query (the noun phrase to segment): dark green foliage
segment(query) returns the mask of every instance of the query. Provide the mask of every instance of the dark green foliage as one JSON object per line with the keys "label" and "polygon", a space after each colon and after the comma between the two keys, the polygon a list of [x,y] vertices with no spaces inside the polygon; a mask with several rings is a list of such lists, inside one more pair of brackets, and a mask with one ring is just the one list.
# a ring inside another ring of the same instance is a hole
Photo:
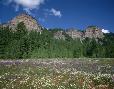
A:
{"label": "dark green foliage", "polygon": [[106,51],[106,55],[104,56],[113,58],[114,56],[114,33],[108,33],[110,34],[106,34],[104,40],[105,46],[104,44]]}
{"label": "dark green foliage", "polygon": [[11,29],[8,28],[10,27],[5,27],[7,28],[0,28],[0,58],[5,58],[6,48],[12,40],[13,32],[12,34]]}
{"label": "dark green foliage", "polygon": [[23,22],[22,22],[18,24],[16,30],[12,30],[8,27],[0,28],[0,58],[3,59],[7,59],[9,58],[14,59],[36,58],[78,58],[82,57],[97,58],[110,58],[114,57],[114,35],[113,33],[107,34],[104,35],[106,36],[102,39],[92,39],[86,38],[82,40],[83,39],[76,39],[74,40],[70,37],[64,32],[63,31],[63,35],[65,35],[65,40],[58,40],[53,38],[53,34],[59,30],[63,30],[61,29],[51,29],[49,30],[43,29],[41,34],[35,31],[27,31],[27,30]]}
{"label": "dark green foliage", "polygon": [[15,34],[14,34],[16,39],[19,40],[24,36],[27,34],[27,30],[26,27],[23,22],[20,22],[17,26],[17,28]]}

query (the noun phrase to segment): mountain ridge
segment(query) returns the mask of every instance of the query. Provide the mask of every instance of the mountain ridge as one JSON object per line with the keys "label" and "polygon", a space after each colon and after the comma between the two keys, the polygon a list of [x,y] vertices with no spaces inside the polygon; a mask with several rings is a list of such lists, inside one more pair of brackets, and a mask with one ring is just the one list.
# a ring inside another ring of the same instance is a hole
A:
{"label": "mountain ridge", "polygon": [[[65,35],[64,37],[63,33],[66,32],[64,33],[68,35],[73,39],[81,38],[79,39],[88,38],[96,38],[94,39],[99,38],[103,38],[104,37],[104,33],[102,31],[102,29],[101,29],[96,26],[88,26],[83,32],[79,31],[76,29],[68,29],[67,31],[59,32],[59,31],[55,33],[54,34],[54,38],[57,39],[65,39]],[[43,31],[41,30],[45,28],[44,27],[40,25],[36,19],[30,15],[26,13],[22,13],[16,16],[5,24],[1,25],[4,27],[8,26],[13,29],[15,29],[18,23],[19,24],[21,22],[23,22],[28,30],[29,31],[34,30],[41,33]]]}
{"label": "mountain ridge", "polygon": [[[38,58],[78,58],[82,57],[97,58],[114,58],[114,34],[104,34],[101,30],[101,29],[96,26],[91,26],[87,27],[87,29],[83,31],[80,31],[76,29],[67,29],[69,30],[61,29],[46,29],[37,24],[36,23],[36,27],[39,26],[37,30],[33,29],[34,25],[33,22],[30,26],[28,25],[32,23],[30,22],[35,20],[34,19],[28,16],[24,15],[25,19],[24,20],[23,15],[16,17],[12,20],[9,22],[8,27],[4,25],[3,27],[0,27],[0,58],[3,59],[10,59],[8,58],[15,59]],[[24,23],[23,21],[27,22],[28,24]],[[14,26],[11,25],[15,24],[14,25]],[[27,28],[30,27],[29,29]]]}

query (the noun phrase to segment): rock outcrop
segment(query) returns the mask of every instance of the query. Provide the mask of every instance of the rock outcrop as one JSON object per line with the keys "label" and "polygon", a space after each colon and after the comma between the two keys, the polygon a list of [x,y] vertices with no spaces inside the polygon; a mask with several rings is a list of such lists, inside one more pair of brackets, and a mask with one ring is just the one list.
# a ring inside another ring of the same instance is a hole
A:
{"label": "rock outcrop", "polygon": [[[99,38],[103,38],[104,36],[104,35],[101,29],[95,26],[88,26],[90,27],[86,27],[88,28],[84,31],[83,32],[75,29],[69,29],[66,31],[64,33],[71,37],[72,39],[76,39],[79,38],[77,39],[91,38],[95,38],[95,39]],[[54,34],[54,38],[57,39],[65,39],[65,34],[64,36],[63,31],[58,31],[58,32]]]}
{"label": "rock outcrop", "polygon": [[65,34],[64,36],[63,31],[58,31],[54,33],[54,38],[56,39],[60,39],[65,40]]}
{"label": "rock outcrop", "polygon": [[73,29],[69,29],[71,30],[66,31],[66,35],[67,33],[71,38],[75,39],[79,38],[83,38],[83,32]]}
{"label": "rock outcrop", "polygon": [[91,38],[103,38],[104,37],[103,33],[101,29],[95,26],[90,26],[86,29],[85,34],[85,39],[86,37]]}
{"label": "rock outcrop", "polygon": [[95,38],[95,39],[99,38],[103,38],[104,36],[104,35],[101,29],[95,26],[91,26],[87,27],[87,28],[84,32],[76,30],[77,29],[70,29],[66,31],[66,35],[67,34],[73,39],[77,39],[77,38],[81,39],[86,38]]}
{"label": "rock outcrop", "polygon": [[[99,38],[103,38],[104,36],[104,35],[101,29],[95,26],[88,26],[90,27],[86,27],[88,28],[84,31],[83,32],[75,29],[70,29],[66,31],[62,30],[64,31],[58,31],[54,33],[54,38],[57,39],[61,39],[65,40],[66,36],[67,35],[71,37],[73,39],[77,39],[77,38],[81,39],[86,38],[95,38],[95,39]],[[7,23],[5,24],[0,25],[1,28],[1,26],[4,27],[9,26],[11,28],[15,30],[15,28],[16,28],[18,23],[23,22],[25,25],[28,31],[34,30],[38,32],[42,32],[42,28],[44,28],[36,22],[38,21],[36,20],[31,16],[25,13],[21,14],[17,16]]]}
{"label": "rock outcrop", "polygon": [[9,26],[10,28],[15,29],[16,28],[18,23],[23,22],[25,25],[28,31],[35,30],[38,32],[39,32],[43,31],[41,30],[42,28],[33,17],[25,13],[24,13],[22,14],[21,14],[12,19],[12,20],[5,24],[3,24],[3,27]]}

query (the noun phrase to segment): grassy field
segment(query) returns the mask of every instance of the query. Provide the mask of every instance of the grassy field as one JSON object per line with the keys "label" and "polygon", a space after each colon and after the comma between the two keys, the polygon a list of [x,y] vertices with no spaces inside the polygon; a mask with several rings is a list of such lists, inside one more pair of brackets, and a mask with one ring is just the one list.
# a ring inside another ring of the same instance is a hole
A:
{"label": "grassy field", "polygon": [[86,59],[50,59],[24,60],[6,60],[0,61],[0,89],[114,89],[114,59],[88,59],[84,58]]}

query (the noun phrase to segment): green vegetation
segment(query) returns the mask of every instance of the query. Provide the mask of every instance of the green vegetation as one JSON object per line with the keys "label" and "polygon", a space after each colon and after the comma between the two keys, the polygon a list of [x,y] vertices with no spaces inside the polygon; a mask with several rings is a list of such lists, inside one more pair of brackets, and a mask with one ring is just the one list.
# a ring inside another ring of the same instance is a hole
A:
{"label": "green vegetation", "polygon": [[64,33],[66,40],[58,40],[53,38],[53,33],[61,29],[54,29],[49,30],[43,29],[42,34],[39,33],[35,31],[30,31],[28,32],[24,24],[25,23],[21,23],[23,22],[19,23],[15,31],[12,30],[8,27],[1,27],[0,30],[0,59],[19,59],[36,58],[78,58],[82,57],[95,58],[113,58],[114,56],[114,35],[113,33],[107,34],[104,35],[106,36],[102,39],[92,39],[86,38],[82,40],[78,39],[73,40],[73,39]]}

